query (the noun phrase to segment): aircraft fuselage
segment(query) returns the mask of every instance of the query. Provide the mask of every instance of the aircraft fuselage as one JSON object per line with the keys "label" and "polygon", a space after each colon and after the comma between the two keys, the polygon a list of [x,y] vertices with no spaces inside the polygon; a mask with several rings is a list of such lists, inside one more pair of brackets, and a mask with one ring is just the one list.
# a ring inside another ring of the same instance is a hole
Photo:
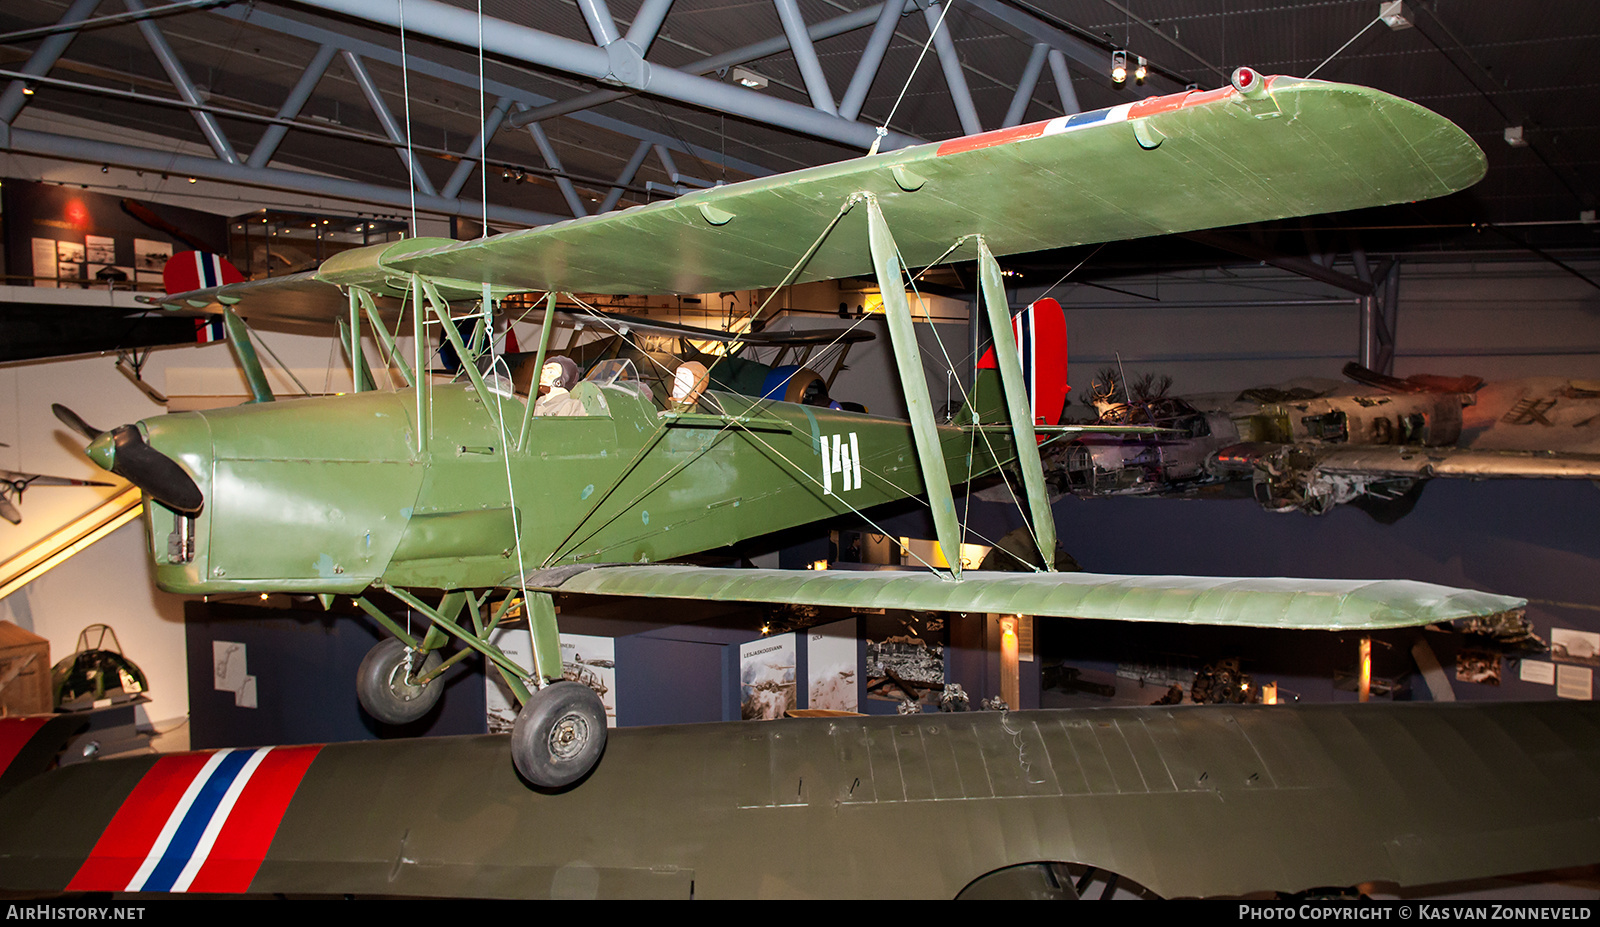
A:
{"label": "aircraft fuselage", "polygon": [[[521,570],[575,563],[662,561],[922,493],[910,428],[904,421],[725,394],[714,395],[727,415],[667,413],[626,387],[582,383],[575,391],[589,415],[531,418],[525,449],[509,451],[495,420],[503,420],[513,445],[523,417],[523,399],[480,394],[466,385],[433,385],[419,441],[416,390],[367,392],[162,416],[140,423],[152,447],[179,462],[193,477],[207,500],[200,514],[188,519],[158,504],[147,505],[147,523],[158,584],[168,591],[191,594],[283,591],[355,594],[376,583],[415,588],[481,588],[511,583]],[[993,470],[996,456],[1010,460],[1010,438],[991,433],[976,441],[957,428],[941,428],[949,471],[956,482]]]}

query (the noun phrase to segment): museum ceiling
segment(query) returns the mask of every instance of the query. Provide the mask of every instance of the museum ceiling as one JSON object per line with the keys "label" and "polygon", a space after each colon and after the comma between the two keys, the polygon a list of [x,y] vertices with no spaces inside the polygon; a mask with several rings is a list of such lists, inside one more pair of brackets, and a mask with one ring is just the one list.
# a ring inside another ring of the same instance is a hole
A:
{"label": "museum ceiling", "polygon": [[[1474,188],[1443,200],[1250,230],[1256,244],[1291,255],[1367,251],[1594,253],[1600,225],[1579,223],[1600,190],[1600,83],[1585,69],[1600,57],[1600,18],[1590,0],[1553,0],[1541,4],[1407,0],[1407,29],[1381,22],[1379,0],[958,0],[947,7],[908,0],[896,16],[862,0],[567,0],[482,0],[481,41],[475,0],[330,0],[231,2],[224,0],[6,0],[0,11],[0,116],[13,151],[365,201],[398,216],[409,207],[405,140],[415,154],[419,210],[474,214],[486,195],[491,228],[507,229],[659,198],[715,182],[776,173],[858,156],[887,121],[886,145],[936,140],[1197,87],[1221,87],[1234,67],[1371,85],[1431,107],[1463,127],[1488,155],[1488,175]],[[1171,261],[1239,260],[1193,242],[1160,251]],[[1149,76],[1114,84],[1108,71],[1115,51],[1126,50],[1130,72],[1145,58]],[[645,73],[632,48],[648,46],[646,92],[599,80]],[[475,165],[484,119],[493,124],[484,174]],[[1138,266],[1152,251],[1123,247],[1115,261]],[[928,44],[931,24],[939,22],[943,40]],[[1058,84],[1070,73],[1070,99]]]}

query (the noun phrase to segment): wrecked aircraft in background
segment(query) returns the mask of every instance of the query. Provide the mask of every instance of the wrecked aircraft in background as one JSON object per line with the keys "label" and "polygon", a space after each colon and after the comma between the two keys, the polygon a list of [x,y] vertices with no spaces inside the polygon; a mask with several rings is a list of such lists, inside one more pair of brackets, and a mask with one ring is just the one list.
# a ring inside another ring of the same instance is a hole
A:
{"label": "wrecked aircraft in background", "polygon": [[1095,383],[1091,400],[1099,423],[1152,424],[1169,430],[1157,436],[1087,435],[1045,451],[1046,473],[1056,491],[1086,497],[1126,495],[1252,497],[1269,511],[1323,514],[1340,504],[1354,504],[1386,524],[1410,512],[1428,479],[1449,477],[1474,479],[1523,478],[1600,479],[1600,381],[1544,377],[1488,382],[1472,376],[1388,378],[1351,362],[1343,371],[1355,384],[1307,379],[1280,387],[1252,388],[1239,393],[1181,397],[1168,395],[1172,380],[1147,376],[1125,386],[1115,371],[1104,371]]}

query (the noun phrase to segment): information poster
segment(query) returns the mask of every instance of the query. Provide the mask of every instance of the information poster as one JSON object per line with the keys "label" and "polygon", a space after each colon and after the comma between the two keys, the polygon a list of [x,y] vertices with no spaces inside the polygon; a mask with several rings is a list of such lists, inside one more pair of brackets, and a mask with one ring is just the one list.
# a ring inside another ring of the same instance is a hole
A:
{"label": "information poster", "polygon": [[807,632],[808,708],[855,712],[859,710],[857,620],[853,618],[812,628]]}
{"label": "information poster", "polygon": [[741,717],[745,720],[771,720],[784,717],[786,711],[797,707],[796,676],[796,637],[793,633],[756,640],[740,645]]}
{"label": "information poster", "polygon": [[53,288],[57,286],[58,270],[57,242],[53,239],[32,238],[32,274],[35,286]]}

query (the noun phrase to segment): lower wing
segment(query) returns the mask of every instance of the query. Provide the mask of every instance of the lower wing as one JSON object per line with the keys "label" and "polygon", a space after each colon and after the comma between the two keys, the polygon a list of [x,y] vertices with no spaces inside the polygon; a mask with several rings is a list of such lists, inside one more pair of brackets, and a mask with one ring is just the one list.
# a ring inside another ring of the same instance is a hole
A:
{"label": "lower wing", "polygon": [[[1523,599],[1405,580],[1350,580],[1036,573],[966,572],[955,582],[932,572],[874,571],[814,571],[714,568],[669,564],[554,567],[525,575],[527,588],[553,592],[862,608],[888,608],[950,612],[1011,613],[1053,617],[1316,630],[1353,630],[1410,627],[1517,611],[1527,604]],[[515,574],[504,586],[517,586]]]}

